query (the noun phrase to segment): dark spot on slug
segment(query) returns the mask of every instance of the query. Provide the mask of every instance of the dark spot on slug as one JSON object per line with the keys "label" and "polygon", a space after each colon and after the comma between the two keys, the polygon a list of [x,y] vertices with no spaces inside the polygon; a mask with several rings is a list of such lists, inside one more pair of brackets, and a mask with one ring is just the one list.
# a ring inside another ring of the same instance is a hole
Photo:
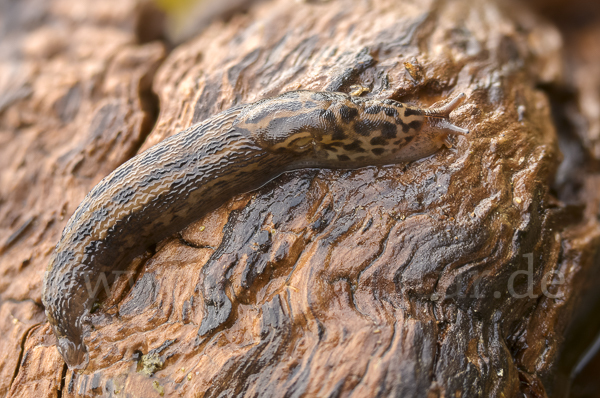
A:
{"label": "dark spot on slug", "polygon": [[339,127],[336,126],[332,135],[332,140],[337,140],[335,141],[341,140],[345,140],[347,137],[343,129]]}
{"label": "dark spot on slug", "polygon": [[408,143],[412,141],[415,136],[406,136],[404,140],[405,140],[405,143]]}
{"label": "dark spot on slug", "polygon": [[354,108],[343,105],[340,109],[340,114],[341,118],[344,123],[350,123],[357,115],[358,117],[358,110]]}
{"label": "dark spot on slug", "polygon": [[416,131],[418,131],[421,129],[423,122],[418,120],[417,120],[410,122],[408,125],[410,128]]}
{"label": "dark spot on slug", "polygon": [[384,112],[387,116],[396,118],[398,116],[398,112],[396,109],[392,108],[384,108]]}
{"label": "dark spot on slug", "polygon": [[326,144],[321,147],[326,151],[337,152],[337,149],[333,143],[331,144]]}
{"label": "dark spot on slug", "polygon": [[328,110],[322,110],[320,116],[328,123],[332,124],[336,124],[337,121],[335,115],[332,111]]}
{"label": "dark spot on slug", "polygon": [[361,142],[359,141],[355,141],[350,144],[346,145],[343,146],[344,150],[354,152],[365,152],[365,151],[361,146]]}
{"label": "dark spot on slug", "polygon": [[337,155],[338,160],[341,161],[348,161],[351,159],[346,155]]}
{"label": "dark spot on slug", "polygon": [[404,111],[404,115],[405,117],[414,116],[418,116],[423,114],[423,112],[419,109],[412,108],[408,107],[406,107]]}
{"label": "dark spot on slug", "polygon": [[370,151],[373,153],[373,154],[378,156],[382,155],[385,151],[385,149],[383,148],[375,148]]}
{"label": "dark spot on slug", "polygon": [[397,126],[401,126],[402,130],[403,133],[406,134],[409,132],[410,128],[408,124],[404,122],[401,118],[397,118],[396,120],[396,124]]}
{"label": "dark spot on slug", "polygon": [[354,123],[354,129],[357,134],[363,136],[369,136],[371,133],[373,129],[373,124],[367,121],[359,120]]}
{"label": "dark spot on slug", "polygon": [[370,144],[374,146],[376,145],[385,146],[387,143],[387,139],[381,136],[375,136],[377,137],[373,137],[370,141]]}
{"label": "dark spot on slug", "polygon": [[397,134],[397,127],[395,124],[388,122],[384,122],[382,125],[381,129],[382,135],[384,138],[395,138]]}
{"label": "dark spot on slug", "polygon": [[366,108],[365,108],[364,112],[368,114],[376,114],[380,113],[382,109],[381,107],[377,105],[373,105]]}

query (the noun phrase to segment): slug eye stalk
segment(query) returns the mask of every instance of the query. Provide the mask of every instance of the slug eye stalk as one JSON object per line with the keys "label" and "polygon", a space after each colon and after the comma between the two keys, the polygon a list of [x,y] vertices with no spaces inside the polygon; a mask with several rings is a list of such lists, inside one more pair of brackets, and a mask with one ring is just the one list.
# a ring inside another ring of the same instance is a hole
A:
{"label": "slug eye stalk", "polygon": [[464,135],[469,134],[469,130],[457,126],[449,122],[448,118],[451,112],[457,108],[463,101],[466,97],[465,93],[461,93],[448,103],[440,107],[430,108],[424,110],[426,118],[428,119],[428,124],[432,127],[439,130],[443,133],[457,135]]}

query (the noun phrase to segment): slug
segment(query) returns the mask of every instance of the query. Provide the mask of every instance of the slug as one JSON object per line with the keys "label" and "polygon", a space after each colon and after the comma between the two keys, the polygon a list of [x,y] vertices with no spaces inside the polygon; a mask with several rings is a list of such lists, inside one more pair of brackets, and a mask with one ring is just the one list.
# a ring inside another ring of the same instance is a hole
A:
{"label": "slug", "polygon": [[295,91],[249,104],[234,107],[178,133],[130,159],[106,177],[89,192],[67,223],[44,275],[42,299],[47,317],[57,339],[57,348],[70,369],[85,369],[90,358],[83,339],[90,329],[90,312],[96,297],[90,290],[102,277],[112,284],[115,274],[152,245],[178,231],[220,205],[235,194],[255,190],[284,172],[302,168],[335,168],[348,169],[410,161],[429,156],[445,145],[451,147],[448,136],[470,132],[450,123],[448,117],[464,98],[462,93],[443,107],[423,109],[408,106],[393,100],[366,99],[333,92]]}

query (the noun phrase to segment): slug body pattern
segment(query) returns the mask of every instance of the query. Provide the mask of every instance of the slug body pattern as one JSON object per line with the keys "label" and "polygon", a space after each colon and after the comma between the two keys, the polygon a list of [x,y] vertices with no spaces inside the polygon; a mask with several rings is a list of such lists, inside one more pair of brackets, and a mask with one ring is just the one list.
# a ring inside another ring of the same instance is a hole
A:
{"label": "slug body pattern", "polygon": [[84,369],[89,361],[83,335],[89,332],[89,315],[96,298],[93,292],[101,277],[112,283],[116,274],[153,244],[179,231],[236,194],[256,189],[286,171],[303,168],[355,168],[415,160],[432,154],[445,144],[450,146],[447,136],[469,132],[450,123],[447,118],[464,97],[463,93],[443,107],[424,109],[414,108],[392,100],[372,100],[331,92],[293,91],[279,96],[232,108],[176,134],[126,162],[105,178],[87,195],[68,222],[45,274],[42,298],[48,319],[58,340],[58,350],[71,369]]}

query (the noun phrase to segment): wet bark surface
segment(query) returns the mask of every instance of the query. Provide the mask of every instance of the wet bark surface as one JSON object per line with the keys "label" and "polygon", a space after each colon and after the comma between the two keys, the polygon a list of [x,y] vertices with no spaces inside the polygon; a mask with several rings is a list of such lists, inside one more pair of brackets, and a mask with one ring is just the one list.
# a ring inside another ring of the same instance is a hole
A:
{"label": "wet bark surface", "polygon": [[[208,27],[203,33],[172,48],[159,40],[161,33],[155,12],[143,3],[122,0],[117,2],[2,2],[0,84],[0,328],[3,332],[0,372],[0,394],[58,396],[386,396],[565,396],[570,370],[596,329],[587,320],[598,301],[593,288],[599,282],[600,196],[595,130],[600,87],[584,79],[588,72],[565,63],[565,39],[556,27],[523,6],[485,1],[418,2],[392,1],[303,3],[274,0],[254,4],[249,11]],[[463,91],[468,100],[451,115],[454,123],[472,132],[455,140],[455,146],[413,163],[351,170],[304,170],[285,174],[255,192],[239,194],[179,234],[156,245],[110,288],[92,318],[94,329],[86,340],[92,360],[83,374],[68,370],[59,356],[40,301],[42,275],[64,224],[88,190],[118,165],[166,137],[234,105],[297,89],[353,92],[358,84],[366,89],[362,96],[394,99],[424,108]],[[577,62],[597,69],[597,62]]]}

